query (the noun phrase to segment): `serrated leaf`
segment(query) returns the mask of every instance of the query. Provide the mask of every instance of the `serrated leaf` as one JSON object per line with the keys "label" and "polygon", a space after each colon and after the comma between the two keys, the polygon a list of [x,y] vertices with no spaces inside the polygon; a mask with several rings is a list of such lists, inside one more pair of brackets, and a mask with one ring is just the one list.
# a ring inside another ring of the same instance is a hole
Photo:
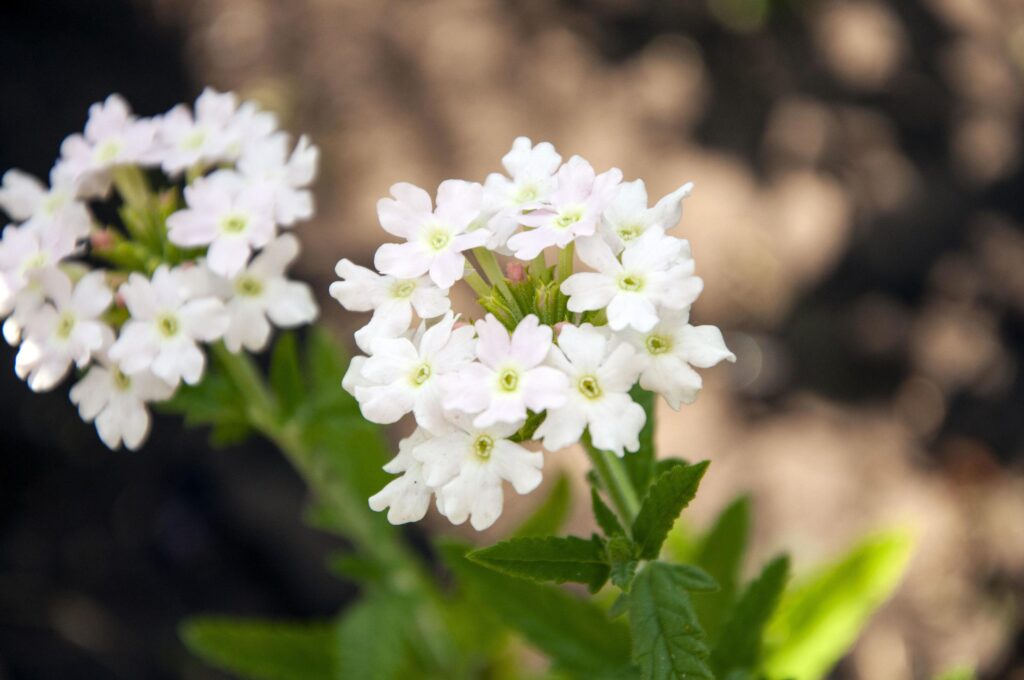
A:
{"label": "serrated leaf", "polygon": [[276,341],[271,356],[269,372],[270,385],[283,416],[287,417],[294,413],[303,400],[306,391],[299,360],[296,338],[294,332],[284,332]]}
{"label": "serrated leaf", "polygon": [[639,435],[639,449],[635,452],[630,453],[623,458],[623,464],[626,469],[633,487],[638,497],[643,498],[655,476],[654,468],[655,464],[654,432],[655,424],[655,398],[654,394],[635,385],[630,392],[631,398],[644,409],[646,416],[646,421]]}
{"label": "serrated leaf", "polygon": [[614,536],[625,536],[625,531],[616,516],[601,498],[596,489],[592,488],[591,495],[592,507],[596,522],[606,536],[610,538]]}
{"label": "serrated leaf", "polygon": [[444,542],[438,547],[445,562],[458,578],[458,582],[483,609],[497,614],[505,624],[519,632],[531,644],[548,655],[557,665],[582,675],[606,672],[610,668],[628,667],[630,643],[629,628],[620,622],[609,620],[604,611],[591,602],[577,597],[556,586],[549,586],[507,576],[466,559],[464,546]]}
{"label": "serrated leaf", "polygon": [[635,547],[631,540],[620,534],[609,539],[605,546],[605,550],[611,567],[610,577],[613,584],[623,590],[628,591],[638,565],[635,553]]}
{"label": "serrated leaf", "polygon": [[748,497],[740,497],[732,502],[721,512],[709,531],[698,542],[693,562],[709,573],[719,585],[718,592],[695,595],[694,600],[696,611],[709,640],[714,645],[722,625],[735,603],[737,584],[748,537],[750,521],[750,503]]}
{"label": "serrated leaf", "polygon": [[777,606],[789,576],[789,557],[781,556],[768,563],[757,578],[749,584],[737,601],[722,629],[722,633],[712,651],[711,664],[716,673],[722,676],[733,670],[754,670],[760,658],[764,628]]}
{"label": "serrated leaf", "polygon": [[667,563],[651,562],[636,575],[629,597],[629,613],[633,638],[633,660],[640,667],[643,680],[676,680],[696,678],[710,680],[714,678],[706,662],[709,653],[687,589],[687,582],[684,574]]}
{"label": "serrated leaf", "polygon": [[837,561],[824,567],[784,594],[778,609],[767,627],[764,660],[762,671],[771,677],[794,677],[811,680],[825,676],[854,642],[871,614],[888,599],[899,581],[909,558],[912,540],[905,532],[895,531],[870,538],[862,542]]}
{"label": "serrated leaf", "polygon": [[337,629],[337,671],[335,675],[338,680],[353,678],[372,680],[392,680],[409,676],[404,673],[410,654],[409,640],[415,612],[413,601],[383,592],[375,592],[345,611]]}
{"label": "serrated leaf", "polygon": [[510,539],[468,554],[468,558],[477,563],[509,575],[536,581],[551,581],[557,583],[574,582],[587,584],[592,591],[599,589],[609,577],[609,567],[602,542],[598,539],[588,540],[576,537],[524,537]]}
{"label": "serrated leaf", "polygon": [[694,465],[676,466],[661,474],[653,483],[643,501],[632,528],[633,541],[637,544],[639,558],[652,560],[658,557],[661,547],[673,524],[683,510],[694,497],[709,462],[705,461]]}
{"label": "serrated leaf", "polygon": [[719,589],[717,582],[706,572],[695,565],[663,563],[661,568],[671,570],[676,583],[690,592],[697,593],[715,592]]}
{"label": "serrated leaf", "polygon": [[514,535],[518,537],[537,536],[547,536],[552,535],[559,531],[568,516],[572,501],[569,480],[563,473],[557,479],[545,500],[534,512],[516,531]]}
{"label": "serrated leaf", "polygon": [[187,620],[180,629],[181,639],[190,651],[211,665],[251,680],[334,680],[335,663],[334,626],[328,623],[298,623],[263,621],[214,617],[201,617]]}

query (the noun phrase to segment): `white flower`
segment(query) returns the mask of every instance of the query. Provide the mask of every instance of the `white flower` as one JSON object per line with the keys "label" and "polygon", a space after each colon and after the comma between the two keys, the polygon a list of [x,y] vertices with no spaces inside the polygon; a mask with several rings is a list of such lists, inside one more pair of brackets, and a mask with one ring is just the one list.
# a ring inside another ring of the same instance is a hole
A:
{"label": "white flower", "polygon": [[413,456],[422,463],[422,475],[427,485],[436,490],[438,510],[454,524],[462,524],[468,518],[474,529],[481,531],[491,526],[503,512],[503,481],[509,481],[517,493],[525,494],[534,490],[542,480],[543,456],[506,439],[518,429],[513,425],[504,424],[481,428],[472,425],[469,418],[456,415],[452,421],[456,426],[455,430],[427,440],[413,448]]}
{"label": "white flower", "polygon": [[566,376],[554,368],[542,366],[552,346],[552,329],[547,326],[540,326],[537,317],[532,314],[522,320],[511,335],[493,315],[488,314],[485,320],[478,321],[475,325],[477,333],[476,354],[479,361],[470,364],[457,373],[446,377],[442,382],[446,394],[444,406],[449,409],[458,409],[471,414],[478,414],[473,423],[479,427],[488,427],[500,422],[520,426],[527,417],[527,408],[538,413],[546,409],[560,407],[565,403],[568,384]]}
{"label": "white flower", "polygon": [[256,186],[247,185],[235,172],[219,171],[207,177],[198,179],[186,188],[184,194],[188,207],[169,216],[167,220],[168,236],[171,242],[180,246],[191,247],[208,245],[207,262],[211,271],[231,279],[244,268],[253,249],[265,246],[276,234],[272,214],[272,196]]}
{"label": "white flower", "polygon": [[26,380],[33,391],[45,391],[53,388],[64,376],[73,361],[80,369],[88,364],[93,354],[113,343],[113,330],[98,318],[107,310],[113,299],[113,294],[105,282],[105,271],[96,271],[85,275],[73,288],[69,277],[56,269],[45,274],[44,289],[52,302],[45,304],[32,314],[24,329],[24,338],[15,361],[15,369],[18,376]]}
{"label": "white flower", "polygon": [[47,187],[35,177],[16,169],[9,170],[4,174],[0,194],[0,206],[13,220],[28,221],[37,229],[54,229],[67,230],[75,239],[87,237],[91,226],[91,219],[85,204],[75,199],[75,188],[67,173],[59,171],[59,165],[50,174],[51,187]]}
{"label": "white flower", "polygon": [[562,292],[570,296],[567,308],[575,313],[606,308],[609,328],[617,331],[630,327],[642,332],[650,330],[658,321],[658,308],[681,309],[693,303],[703,289],[703,281],[694,275],[694,264],[687,242],[667,235],[656,229],[650,229],[633,241],[623,250],[620,263],[606,243],[597,237],[580,241],[578,252],[580,259],[598,271],[576,273],[566,279],[561,286]]}
{"label": "white flower", "polygon": [[197,297],[185,271],[161,265],[150,280],[135,272],[119,290],[131,315],[109,353],[111,359],[119,363],[125,374],[134,375],[149,370],[174,387],[183,379],[189,384],[199,383],[205,366],[205,356],[197,345],[197,341],[211,342],[222,336],[227,329],[229,321],[221,301],[213,297]]}
{"label": "white flower", "polygon": [[636,348],[641,370],[639,382],[644,389],[661,394],[673,409],[678,410],[682,404],[694,403],[702,384],[701,376],[690,367],[709,368],[724,360],[732,362],[736,360],[735,355],[726,348],[720,329],[711,325],[693,326],[688,323],[689,309],[665,311],[658,324],[647,333],[630,332],[624,337]]}
{"label": "white flower", "polygon": [[145,402],[166,400],[173,394],[174,388],[148,371],[143,371],[130,376],[124,373],[117,364],[101,357],[99,365],[93,364],[86,375],[70,389],[70,400],[78,406],[80,416],[87,422],[95,420],[97,432],[106,446],[113,450],[119,448],[122,443],[130,450],[137,450],[145,439],[150,427],[150,418]]}
{"label": "white flower", "polygon": [[558,337],[558,345],[549,352],[549,362],[568,376],[570,384],[567,402],[560,408],[548,410],[546,417],[535,433],[548,450],[554,451],[578,442],[585,428],[589,428],[591,439],[596,448],[612,451],[622,457],[624,448],[632,452],[639,448],[639,433],[646,419],[643,408],[633,402],[628,393],[638,377],[639,367],[633,347],[617,340],[588,324],[564,327]]}
{"label": "white flower", "polygon": [[373,353],[363,364],[360,374],[365,386],[355,385],[355,394],[364,416],[372,422],[384,424],[394,423],[412,410],[419,425],[433,431],[445,427],[442,407],[439,377],[461,368],[471,360],[473,351],[473,328],[468,326],[454,328],[456,317],[450,311],[416,341],[404,337],[378,339],[373,345]]}
{"label": "white flower", "polygon": [[238,170],[247,181],[271,197],[273,214],[276,224],[287,227],[313,216],[314,209],[312,193],[307,189],[316,176],[319,159],[319,149],[310,143],[306,136],[300,137],[294,150],[288,155],[289,137],[282,132],[265,138],[252,140],[244,146],[238,165]]}
{"label": "white flower", "polygon": [[392,186],[390,192],[393,197],[379,200],[377,206],[380,223],[387,232],[407,240],[403,244],[384,243],[378,250],[375,257],[375,267],[383,273],[403,279],[415,278],[428,273],[435,284],[446,290],[463,277],[466,262],[463,251],[482,245],[488,240],[489,233],[485,228],[466,232],[481,214],[482,189],[481,185],[457,180],[447,180],[438,187],[436,211],[432,206],[430,197],[424,190],[407,183],[399,183]]}
{"label": "white flower", "polygon": [[433,319],[449,311],[451,304],[447,291],[439,288],[426,276],[408,279],[399,279],[392,276],[378,274],[370,269],[359,266],[346,259],[342,259],[336,264],[335,273],[343,279],[330,284],[330,294],[348,310],[360,312],[374,311],[370,323],[355,333],[356,344],[365,352],[370,352],[374,340],[383,337],[396,337],[409,329],[414,311],[423,320]]}
{"label": "white flower", "polygon": [[224,300],[229,323],[224,336],[224,343],[231,352],[238,353],[243,347],[250,352],[260,352],[266,347],[271,331],[271,322],[279,328],[292,328],[312,322],[318,314],[318,309],[309,286],[305,283],[289,280],[283,275],[289,264],[298,256],[299,242],[292,234],[283,234],[266,246],[247,266],[230,281],[219,277],[214,281],[220,296]]}
{"label": "white flower", "polygon": [[221,93],[207,87],[195,101],[195,116],[187,105],[178,105],[160,118],[158,133],[162,166],[167,174],[176,175],[191,167],[210,165],[237,158],[247,131],[246,120],[249,116],[240,113],[236,96],[232,93]]}
{"label": "white flower", "polygon": [[[31,222],[19,226],[7,225],[0,240],[0,314],[6,315],[18,305],[19,294],[38,280],[39,275],[56,268],[59,263],[75,251],[75,239],[69,231],[55,229],[42,229]],[[29,295],[34,300],[43,301],[38,291]]]}
{"label": "white flower", "polygon": [[492,215],[486,226],[492,235],[487,247],[493,250],[503,250],[509,237],[518,228],[522,211],[539,208],[555,188],[555,174],[561,162],[561,157],[550,143],[543,142],[534,146],[528,137],[519,137],[514,140],[512,148],[502,159],[502,163],[509,177],[496,172],[488,175],[484,184],[483,203],[485,212]]}
{"label": "white flower", "polygon": [[126,102],[120,95],[112,94],[102,103],[93,104],[89,110],[89,117],[83,134],[73,134],[66,138],[61,145],[61,159],[59,163],[62,172],[67,172],[74,182],[81,197],[93,197],[106,195],[110,185],[109,169],[119,165],[150,163],[154,154],[155,121],[135,118]]}
{"label": "white flower", "polygon": [[387,484],[381,491],[369,498],[369,505],[372,510],[379,512],[388,507],[388,521],[395,525],[422,520],[427,511],[434,491],[423,480],[422,465],[413,455],[413,449],[419,444],[429,439],[431,435],[422,428],[417,428],[411,436],[399,441],[399,453],[382,468],[387,472],[401,475]]}
{"label": "white flower", "polygon": [[580,236],[593,235],[602,212],[615,195],[622,178],[622,172],[615,168],[595,177],[595,172],[590,163],[578,156],[574,156],[558,170],[556,187],[544,205],[520,217],[520,222],[531,229],[514,235],[508,241],[508,247],[514,251],[517,258],[530,261],[548,246],[563,248]]}
{"label": "white flower", "polygon": [[659,200],[655,206],[648,208],[648,197],[643,179],[622,183],[618,194],[603,214],[600,226],[600,233],[612,248],[615,254],[619,254],[626,245],[636,239],[650,229],[655,229],[663,233],[679,222],[682,212],[682,202],[692,191],[693,185],[690,181]]}

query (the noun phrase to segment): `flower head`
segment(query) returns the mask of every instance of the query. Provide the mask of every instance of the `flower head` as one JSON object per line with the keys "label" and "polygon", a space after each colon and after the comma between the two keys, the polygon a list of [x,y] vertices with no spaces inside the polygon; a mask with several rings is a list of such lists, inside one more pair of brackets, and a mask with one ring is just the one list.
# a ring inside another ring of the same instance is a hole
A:
{"label": "flower head", "polygon": [[287,228],[312,216],[314,211],[313,195],[308,188],[316,176],[319,160],[319,149],[310,143],[306,136],[300,137],[294,150],[289,154],[289,137],[282,132],[249,143],[244,149],[238,164],[238,170],[247,182],[270,197],[273,217],[277,224]]}
{"label": "flower head", "polygon": [[0,191],[0,206],[12,219],[31,224],[33,228],[41,231],[56,230],[68,232],[74,239],[83,238],[88,235],[92,222],[86,206],[75,198],[75,188],[68,173],[59,171],[59,165],[51,173],[50,179],[51,185],[47,187],[35,177],[16,169],[9,170],[4,174]]}
{"label": "flower head", "polygon": [[519,137],[514,140],[512,148],[502,159],[502,164],[508,176],[498,173],[489,174],[484,184],[483,204],[485,213],[490,214],[487,226],[492,235],[486,246],[495,250],[503,250],[508,239],[518,227],[523,212],[540,208],[548,198],[556,186],[555,174],[561,163],[561,157],[550,143],[542,142],[534,146],[529,138]]}

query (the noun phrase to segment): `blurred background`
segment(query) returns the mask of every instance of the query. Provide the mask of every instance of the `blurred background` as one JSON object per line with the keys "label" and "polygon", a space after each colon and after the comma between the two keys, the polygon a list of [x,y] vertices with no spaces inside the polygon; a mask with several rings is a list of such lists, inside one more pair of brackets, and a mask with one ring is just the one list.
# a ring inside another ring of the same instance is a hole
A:
{"label": "blurred background", "polygon": [[[701,525],[741,491],[753,495],[756,519],[752,568],[778,549],[791,549],[799,572],[875,529],[907,525],[918,537],[915,555],[902,587],[833,675],[868,680],[926,679],[955,664],[972,664],[983,678],[1024,678],[1024,378],[1024,170],[1021,163],[1024,104],[1024,3],[1012,0],[519,0],[89,0],[11,0],[0,11],[0,169],[19,167],[45,177],[64,136],[83,127],[88,104],[120,91],[143,116],[160,113],[211,85],[257,99],[323,148],[317,217],[298,231],[307,247],[299,272],[320,292],[326,322],[342,333],[359,323],[325,296],[335,261],[344,256],[367,264],[380,238],[373,206],[395,180],[431,186],[448,177],[482,180],[520,133],[647,181],[653,199],[692,179],[697,184],[676,234],[690,239],[706,289],[693,314],[698,322],[721,325],[739,362],[707,372],[707,388],[696,405],[660,415],[661,451],[714,462],[690,517]],[[187,656],[175,636],[176,621],[198,612],[295,617],[328,616],[353,594],[321,567],[333,541],[301,525],[302,485],[272,449],[257,442],[216,452],[173,419],[159,420],[147,448],[137,454],[107,452],[67,401],[66,389],[34,396],[13,376],[13,351],[4,347],[0,375],[0,678],[221,678]],[[491,539],[544,495],[513,501]],[[581,470],[584,456],[567,451],[547,463]],[[425,530],[452,531],[433,517]]]}

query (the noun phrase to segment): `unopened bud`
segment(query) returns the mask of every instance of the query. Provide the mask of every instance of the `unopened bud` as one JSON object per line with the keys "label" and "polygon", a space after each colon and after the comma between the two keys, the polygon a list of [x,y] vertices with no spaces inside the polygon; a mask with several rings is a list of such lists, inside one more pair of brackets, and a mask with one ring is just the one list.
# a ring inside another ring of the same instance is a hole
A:
{"label": "unopened bud", "polygon": [[90,246],[95,250],[108,250],[113,247],[116,241],[115,235],[110,229],[96,229],[91,232],[89,236]]}
{"label": "unopened bud", "polygon": [[506,266],[506,277],[512,282],[522,282],[525,278],[525,270],[523,264],[517,261],[510,261]]}
{"label": "unopened bud", "polygon": [[573,325],[567,321],[563,321],[555,324],[553,328],[556,335],[560,334],[563,329],[567,326]]}

